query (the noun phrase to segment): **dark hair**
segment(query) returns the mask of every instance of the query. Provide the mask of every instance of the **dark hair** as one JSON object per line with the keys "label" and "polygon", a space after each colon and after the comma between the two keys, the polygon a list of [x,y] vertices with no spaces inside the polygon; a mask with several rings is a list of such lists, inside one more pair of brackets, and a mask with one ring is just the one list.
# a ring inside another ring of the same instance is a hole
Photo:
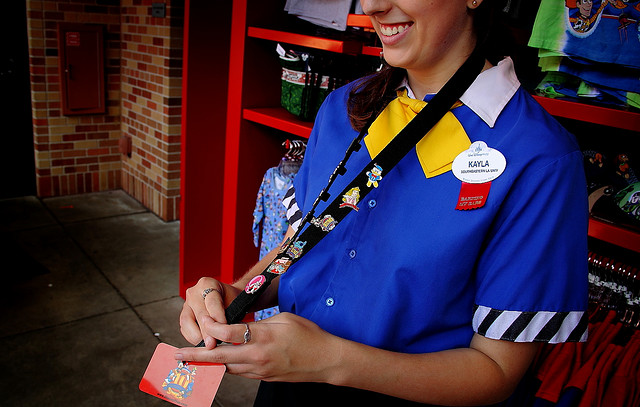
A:
{"label": "dark hair", "polygon": [[347,103],[347,109],[351,125],[355,130],[360,131],[385,108],[388,103],[395,98],[395,91],[405,77],[407,72],[403,69],[393,67],[383,62],[383,66],[378,72],[357,81],[350,91]]}
{"label": "dark hair", "polygon": [[[351,88],[347,104],[348,113],[351,125],[355,130],[360,131],[385,108],[388,103],[395,98],[395,91],[407,74],[404,69],[390,66],[383,62],[382,70],[361,79]],[[495,11],[498,0],[485,0],[474,11],[474,26],[477,38],[477,46],[480,46],[487,59],[494,64],[501,59],[500,50],[492,45],[496,44],[491,30],[495,27]]]}

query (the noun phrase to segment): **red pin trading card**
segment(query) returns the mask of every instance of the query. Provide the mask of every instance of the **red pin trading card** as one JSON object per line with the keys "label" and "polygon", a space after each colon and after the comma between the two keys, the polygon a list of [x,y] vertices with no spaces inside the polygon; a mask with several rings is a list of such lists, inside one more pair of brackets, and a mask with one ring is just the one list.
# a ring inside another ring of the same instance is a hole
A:
{"label": "red pin trading card", "polygon": [[139,390],[179,406],[194,407],[210,407],[212,404],[226,370],[225,365],[193,362],[184,363],[175,359],[173,355],[177,348],[161,342],[157,347],[139,385]]}

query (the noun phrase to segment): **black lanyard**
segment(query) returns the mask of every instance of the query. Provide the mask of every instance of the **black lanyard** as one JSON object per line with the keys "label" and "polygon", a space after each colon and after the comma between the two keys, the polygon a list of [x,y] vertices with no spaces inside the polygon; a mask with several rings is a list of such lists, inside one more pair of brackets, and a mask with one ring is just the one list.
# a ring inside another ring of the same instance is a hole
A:
{"label": "black lanyard", "polygon": [[315,200],[310,210],[305,216],[296,233],[280,250],[275,258],[262,273],[254,277],[225,310],[227,323],[232,324],[241,322],[253,304],[273,280],[283,273],[313,247],[342,221],[352,210],[341,198],[358,188],[360,199],[364,198],[382,179],[425,135],[450,109],[473,82],[484,66],[484,58],[477,47],[472,54],[443,87],[432,99],[353,180],[326,208],[319,216],[314,217],[315,210],[320,201],[327,201],[329,197],[329,189],[338,175],[343,175],[346,171],[345,165],[351,154],[360,148],[362,139],[368,130],[368,126],[353,140],[342,160],[331,175],[327,185]]}

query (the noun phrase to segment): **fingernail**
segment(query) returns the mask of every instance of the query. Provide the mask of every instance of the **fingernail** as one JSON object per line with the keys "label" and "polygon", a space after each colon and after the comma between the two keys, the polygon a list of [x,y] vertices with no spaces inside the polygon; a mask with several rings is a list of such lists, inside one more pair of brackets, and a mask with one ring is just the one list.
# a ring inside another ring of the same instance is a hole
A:
{"label": "fingernail", "polygon": [[213,347],[214,343],[214,341],[212,337],[208,336],[204,339],[205,343],[205,347],[209,349],[211,349]]}
{"label": "fingernail", "polygon": [[175,353],[174,356],[175,359],[178,360],[183,360],[183,354],[179,353]]}

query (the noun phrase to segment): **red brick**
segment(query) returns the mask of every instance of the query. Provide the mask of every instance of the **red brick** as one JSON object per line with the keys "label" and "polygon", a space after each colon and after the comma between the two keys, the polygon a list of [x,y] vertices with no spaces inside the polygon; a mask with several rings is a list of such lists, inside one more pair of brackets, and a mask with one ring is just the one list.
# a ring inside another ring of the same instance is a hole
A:
{"label": "red brick", "polygon": [[73,147],[74,147],[72,143],[51,143],[50,147],[52,151],[53,150],[60,150],[73,149]]}
{"label": "red brick", "polygon": [[76,163],[79,164],[93,164],[98,163],[98,158],[96,157],[84,157],[76,159]]}
{"label": "red brick", "polygon": [[52,160],[52,166],[56,167],[60,167],[69,166],[74,164],[74,160],[72,159],[60,159],[58,160]]}
{"label": "red brick", "polygon": [[38,196],[43,197],[48,197],[53,196],[52,183],[51,177],[47,176],[43,176],[45,177],[37,177],[37,182]]}
{"label": "red brick", "polygon": [[107,162],[115,162],[120,161],[120,156],[118,155],[103,155],[99,157],[99,161],[102,163]]}
{"label": "red brick", "polygon": [[107,148],[99,148],[95,149],[88,149],[87,152],[89,156],[100,156],[108,154],[109,152]]}
{"label": "red brick", "polygon": [[67,134],[63,135],[63,141],[76,141],[85,140],[87,139],[86,134],[78,133],[74,134]]}

